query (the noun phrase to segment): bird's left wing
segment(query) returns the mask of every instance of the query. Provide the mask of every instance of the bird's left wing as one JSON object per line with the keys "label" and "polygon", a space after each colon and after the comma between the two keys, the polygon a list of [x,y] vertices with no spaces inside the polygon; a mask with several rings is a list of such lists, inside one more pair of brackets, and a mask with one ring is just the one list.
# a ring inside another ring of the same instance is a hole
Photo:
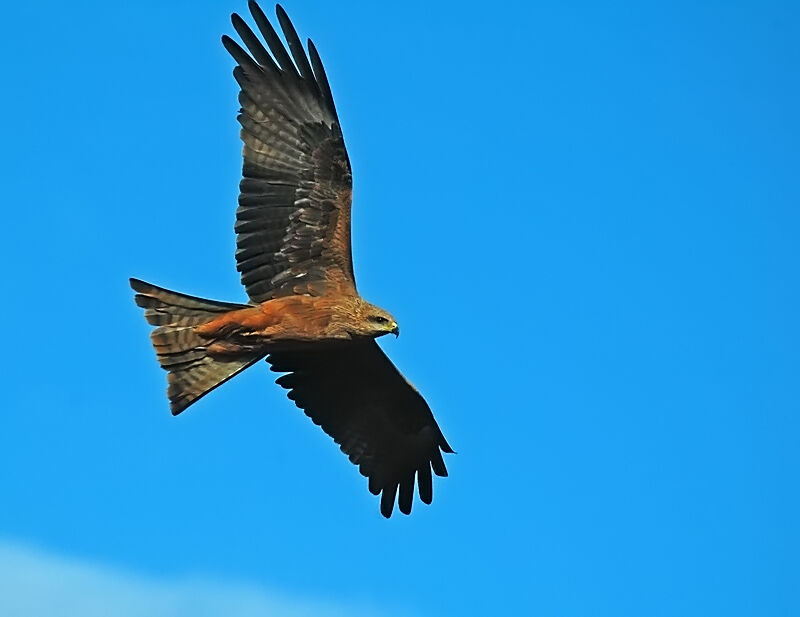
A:
{"label": "bird's left wing", "polygon": [[396,499],[400,512],[410,514],[416,483],[421,501],[430,504],[433,496],[432,472],[439,476],[448,475],[441,452],[452,452],[423,397],[400,373],[374,340],[271,353],[267,359],[273,371],[289,373],[277,379],[278,384],[289,390],[288,395],[306,414],[340,445],[341,449],[369,480],[369,490],[376,495],[381,493],[381,514],[390,517]]}
{"label": "bird's left wing", "polygon": [[351,170],[326,74],[314,44],[309,39],[307,56],[295,30],[282,8],[277,6],[277,16],[288,45],[288,51],[258,5],[251,0],[249,6],[255,22],[268,46],[268,51],[242,18],[234,14],[231,21],[250,54],[226,35],[222,43],[236,61],[234,76],[240,86],[240,121],[244,161],[236,223],[237,243],[236,262],[251,301],[259,303],[275,297],[297,294],[323,295],[333,290],[346,293],[355,291],[350,242],[350,215],[352,188]]}

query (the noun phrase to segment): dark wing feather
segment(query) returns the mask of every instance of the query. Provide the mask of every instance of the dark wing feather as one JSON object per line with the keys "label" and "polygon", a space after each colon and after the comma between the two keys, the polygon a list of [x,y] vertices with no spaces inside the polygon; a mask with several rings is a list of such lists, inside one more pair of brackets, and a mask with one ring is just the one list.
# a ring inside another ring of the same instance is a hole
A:
{"label": "dark wing feather", "polygon": [[301,76],[310,89],[319,95],[319,89],[316,78],[312,70],[301,42],[288,16],[280,5],[277,5],[276,11],[280,25],[289,46],[290,51],[296,66],[299,70]]}
{"label": "dark wing feather", "polygon": [[334,289],[339,292],[355,292],[350,243],[350,216],[352,185],[351,169],[326,76],[315,48],[309,42],[310,62],[294,28],[283,10],[278,6],[278,19],[289,46],[290,55],[264,14],[254,1],[248,4],[267,47],[237,14],[232,15],[232,24],[250,53],[228,37],[223,37],[223,45],[238,63],[233,75],[242,89],[239,96],[244,160],[236,225],[237,241],[236,259],[242,282],[252,302],[261,302],[275,297],[296,294],[322,295]]}
{"label": "dark wing feather", "polygon": [[402,375],[374,341],[337,344],[322,348],[311,348],[275,353],[267,357],[273,371],[288,373],[278,378],[277,383],[288,390],[288,397],[340,445],[341,449],[369,480],[369,490],[376,495],[381,493],[381,513],[387,517],[391,515],[396,497],[400,511],[408,515],[411,509],[416,476],[420,499],[427,504],[432,502],[432,484],[431,467],[438,476],[447,476],[441,452],[452,452],[424,399]]}

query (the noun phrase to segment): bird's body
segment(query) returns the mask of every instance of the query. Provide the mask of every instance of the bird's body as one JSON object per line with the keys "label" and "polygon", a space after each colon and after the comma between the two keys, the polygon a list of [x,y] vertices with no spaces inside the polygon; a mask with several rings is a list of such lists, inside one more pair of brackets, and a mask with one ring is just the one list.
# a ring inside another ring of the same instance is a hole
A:
{"label": "bird's body", "polygon": [[131,278],[131,284],[148,323],[156,327],[151,336],[161,367],[168,371],[168,395],[173,414],[177,414],[243,370],[265,357],[274,371],[285,373],[276,383],[289,390],[289,397],[332,437],[369,480],[369,491],[381,495],[381,513],[389,517],[396,498],[401,512],[410,513],[415,479],[422,502],[432,502],[432,474],[447,475],[441,452],[452,452],[423,398],[397,370],[373,340],[383,335],[400,332],[394,317],[360,297],[356,289],[350,242],[352,175],[328,81],[318,55],[310,40],[307,56],[285,12],[278,5],[277,14],[291,57],[256,2],[249,2],[250,9],[269,51],[237,14],[231,18],[250,54],[226,36],[222,43],[238,63],[233,75],[241,86],[240,101],[244,164],[237,215],[237,266],[251,302],[244,304],[220,302],[181,294]]}
{"label": "bird's body", "polygon": [[367,315],[378,315],[384,312],[356,296],[327,295],[318,297],[303,295],[295,295],[272,299],[255,306],[249,306],[225,313],[194,329],[196,333],[210,341],[222,339],[229,343],[240,341],[244,347],[260,346],[265,352],[274,349],[278,343],[327,342],[348,341],[363,337],[370,338],[397,330],[396,322],[388,317],[386,327],[374,328]]}

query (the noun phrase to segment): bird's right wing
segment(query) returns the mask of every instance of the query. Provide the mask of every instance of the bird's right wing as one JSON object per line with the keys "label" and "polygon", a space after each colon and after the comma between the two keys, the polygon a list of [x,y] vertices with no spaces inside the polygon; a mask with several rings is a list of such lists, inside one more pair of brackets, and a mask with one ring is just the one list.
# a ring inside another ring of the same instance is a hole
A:
{"label": "bird's right wing", "polygon": [[352,180],[350,165],[325,71],[313,43],[309,39],[307,55],[286,13],[278,5],[277,17],[288,44],[289,53],[258,5],[251,0],[249,7],[255,22],[268,46],[268,51],[242,18],[233,13],[232,24],[250,53],[225,35],[222,43],[236,61],[234,76],[240,86],[240,121],[244,161],[236,223],[237,243],[236,259],[243,283],[251,300],[258,303],[275,297],[296,294],[325,295],[334,289],[341,293],[355,293],[350,240],[350,219]]}

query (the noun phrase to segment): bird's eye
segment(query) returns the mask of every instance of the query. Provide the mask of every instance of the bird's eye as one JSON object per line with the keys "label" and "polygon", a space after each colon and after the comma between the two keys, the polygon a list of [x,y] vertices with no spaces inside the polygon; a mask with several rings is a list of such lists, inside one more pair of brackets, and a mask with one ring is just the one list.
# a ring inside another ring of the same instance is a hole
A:
{"label": "bird's eye", "polygon": [[369,318],[374,322],[383,324],[384,323],[388,323],[388,320],[382,316],[376,315],[374,315]]}

